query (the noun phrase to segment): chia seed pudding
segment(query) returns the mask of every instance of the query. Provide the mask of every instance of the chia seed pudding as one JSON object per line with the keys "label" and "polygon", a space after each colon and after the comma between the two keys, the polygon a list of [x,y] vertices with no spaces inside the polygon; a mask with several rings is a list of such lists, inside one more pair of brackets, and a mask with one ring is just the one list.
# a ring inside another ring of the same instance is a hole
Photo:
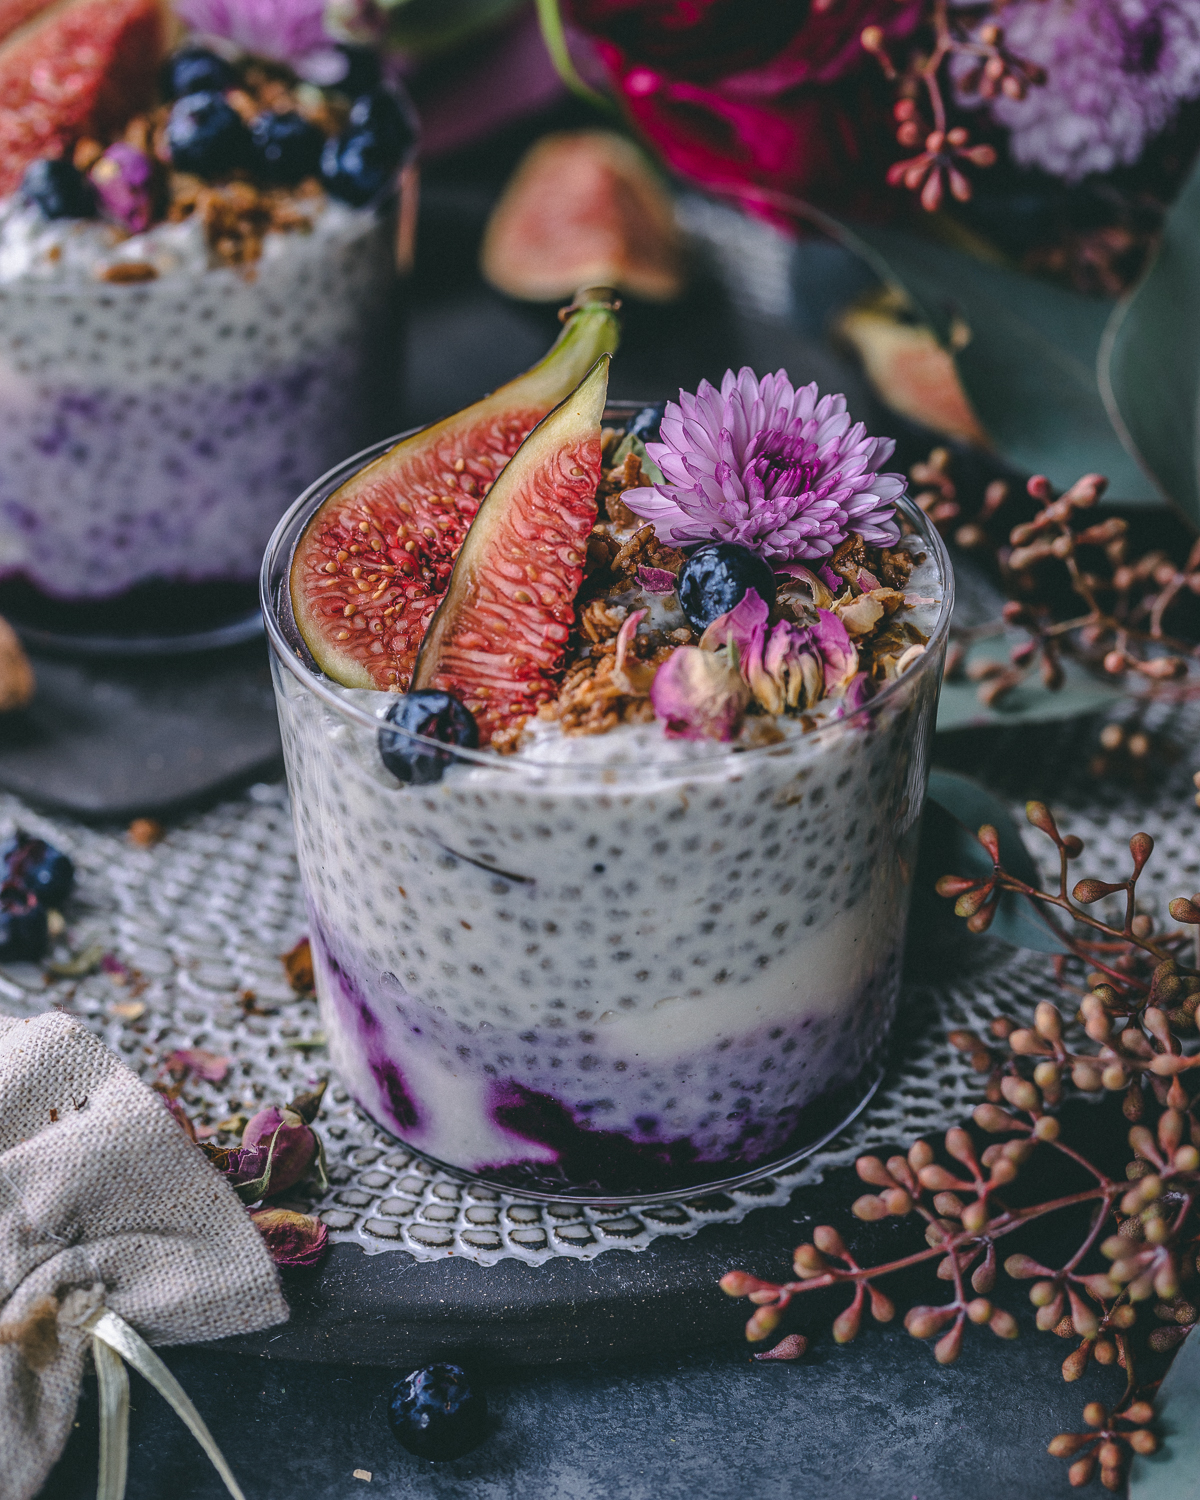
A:
{"label": "chia seed pudding", "polygon": [[[0,201],[0,574],[6,606],[40,624],[64,605],[116,600],[150,581],[173,585],[252,584],[267,539],[287,504],[312,475],[386,431],[381,399],[394,255],[389,195],[405,147],[396,134],[371,180],[348,180],[342,151],[358,101],[308,85],[281,63],[188,45],[163,63],[162,102],[96,134],[73,128],[57,145],[62,154],[30,163],[17,190]],[[4,163],[10,181],[22,164]]]}
{"label": "chia seed pudding", "polygon": [[[600,733],[576,732],[565,708],[569,687],[504,749],[447,748],[440,780],[405,784],[383,765],[380,727],[393,695],[339,686],[317,670],[295,636],[285,582],[293,546],[312,515],[350,471],[349,465],[315,486],[279,526],[263,567],[263,595],[320,1005],[335,1069],[375,1122],[432,1160],[505,1188],[541,1195],[619,1201],[692,1192],[757,1175],[813,1149],[869,1097],[897,1002],[908,901],[953,587],[945,550],[917,508],[901,499],[906,602],[893,619],[926,643],[865,701],[824,699],[805,715],[747,721],[735,741],[678,737],[661,718],[629,714]],[[602,602],[653,640],[685,623],[678,604],[643,567],[658,595],[611,585]],[[610,500],[616,541],[640,525]]]}

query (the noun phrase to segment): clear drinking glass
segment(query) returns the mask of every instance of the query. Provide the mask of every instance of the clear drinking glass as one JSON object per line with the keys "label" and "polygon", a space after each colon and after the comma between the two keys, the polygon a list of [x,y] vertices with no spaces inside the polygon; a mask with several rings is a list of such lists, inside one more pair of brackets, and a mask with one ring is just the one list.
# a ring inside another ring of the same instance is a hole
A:
{"label": "clear drinking glass", "polygon": [[[631,738],[624,763],[551,763],[456,749],[436,784],[403,786],[383,768],[377,743],[389,695],[339,688],[316,670],[295,629],[287,586],[292,549],[317,506],[386,443],[334,469],[298,499],[270,540],[261,583],[320,1006],[335,1070],[368,1115],[407,1146],[450,1170],[529,1196],[618,1204],[677,1197],[757,1178],[816,1149],[861,1108],[877,1085],[899,991],[904,935],[953,590],[949,559],[936,533],[911,501],[900,502],[904,518],[934,561],[942,601],[925,655],[858,712],[781,744],[739,751],[715,742],[661,742],[656,725]],[[585,742],[603,755],[605,735]]]}

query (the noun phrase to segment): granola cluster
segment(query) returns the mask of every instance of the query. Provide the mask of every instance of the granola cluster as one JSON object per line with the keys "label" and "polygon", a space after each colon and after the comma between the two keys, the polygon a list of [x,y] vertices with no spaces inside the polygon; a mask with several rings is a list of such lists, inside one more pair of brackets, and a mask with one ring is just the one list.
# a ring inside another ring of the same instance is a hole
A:
{"label": "granola cluster", "polygon": [[[164,103],[129,120],[118,138],[153,163],[151,194],[153,222],[178,223],[196,216],[203,225],[206,243],[217,265],[247,266],[259,261],[268,232],[308,233],[327,195],[319,180],[311,176],[294,187],[259,186],[244,169],[233,172],[227,180],[214,183],[172,167],[167,131],[172,106]],[[245,67],[239,88],[229,90],[224,97],[248,125],[265,112],[301,115],[328,137],[336,135],[345,123],[349,102],[312,86],[294,82],[282,71],[258,63]],[[153,279],[158,273],[151,263],[126,261],[104,267],[100,279],[129,282]],[[72,154],[73,164],[80,173],[91,172],[110,144],[88,137],[78,140]]]}
{"label": "granola cluster", "polygon": [[[643,523],[622,500],[622,495],[649,482],[638,452],[618,453],[621,433],[607,430],[602,434],[606,461],[598,491],[598,518],[588,542],[584,580],[577,599],[577,626],[558,698],[540,708],[539,718],[558,723],[565,734],[603,734],[623,723],[644,723],[656,718],[649,692],[658,668],[680,647],[697,645],[695,634],[685,620],[672,586],[687,558],[683,550],[660,543],[652,526]],[[782,579],[769,622],[808,626],[822,609],[838,617],[857,653],[857,667],[878,684],[901,674],[924,649],[926,635],[901,612],[915,559],[906,550],[871,545],[852,533],[816,572],[803,570],[792,580]],[[760,702],[750,702],[743,740],[749,744],[765,744],[782,737],[772,715]],[[659,606],[647,628],[638,629],[653,599]],[[523,730],[517,726],[509,743],[493,747],[515,750]],[[806,728],[818,722],[802,712]]]}

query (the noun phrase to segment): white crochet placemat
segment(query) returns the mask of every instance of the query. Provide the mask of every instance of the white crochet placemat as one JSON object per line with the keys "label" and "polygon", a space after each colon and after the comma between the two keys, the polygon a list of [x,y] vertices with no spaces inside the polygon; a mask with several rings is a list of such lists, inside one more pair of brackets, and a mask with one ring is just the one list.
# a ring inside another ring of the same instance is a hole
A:
{"label": "white crochet placemat", "polygon": [[[242,796],[180,821],[154,848],[133,847],[122,834],[37,815],[11,796],[0,796],[0,828],[20,825],[52,841],[75,859],[79,879],[66,913],[70,953],[90,953],[102,966],[81,977],[47,978],[39,966],[0,967],[0,1010],[26,1016],[55,1005],[82,1019],[149,1081],[165,1077],[161,1061],[176,1048],[199,1047],[232,1059],[233,1066],[220,1086],[189,1077],[181,1099],[196,1122],[212,1124],[266,1102],[282,1102],[329,1070],[316,1005],[293,994],[279,959],[304,932],[304,915],[285,787],[258,784]],[[964,1119],[979,1097],[979,1079],[944,1037],[952,1027],[979,1029],[999,1010],[1027,1016],[1038,999],[1059,997],[1044,957],[981,941],[951,983],[906,986],[900,1042],[883,1085],[863,1114],[837,1139],[791,1174],[706,1198],[626,1212],[533,1202],[461,1182],[415,1157],[365,1118],[333,1077],[320,1122],[328,1148],[331,1188],[311,1209],[321,1215],[334,1241],[356,1243],[369,1254],[401,1249],[421,1261],[454,1254],[485,1263],[512,1256],[536,1264],[560,1255],[589,1259],[609,1248],[643,1249],[660,1235],[690,1236],[706,1223],[740,1221],[753,1207],[785,1203],[795,1188],[875,1147],[898,1144]],[[1195,810],[1186,756],[1139,794],[1088,779],[1082,730],[1047,726],[1040,733],[1066,827],[1089,842],[1081,870],[1101,876],[1127,872],[1126,840],[1133,826],[1148,826],[1160,842],[1146,882],[1161,909],[1167,896],[1200,888]],[[1198,740],[1190,714],[1170,716],[1174,741],[1192,747]]]}

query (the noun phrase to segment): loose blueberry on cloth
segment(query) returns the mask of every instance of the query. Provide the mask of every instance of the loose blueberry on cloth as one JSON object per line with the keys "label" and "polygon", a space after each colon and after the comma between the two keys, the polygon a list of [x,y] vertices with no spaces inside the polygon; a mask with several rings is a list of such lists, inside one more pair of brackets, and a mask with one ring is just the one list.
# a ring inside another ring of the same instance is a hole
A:
{"label": "loose blueberry on cloth", "polygon": [[96,1319],[112,1314],[151,1346],[196,1343],[268,1327],[286,1320],[288,1312],[268,1249],[234,1191],[195,1147],[157,1096],[81,1025],[57,1011],[27,1020],[0,1018],[0,1389],[0,1491],[6,1500],[33,1500],[69,1436]]}

